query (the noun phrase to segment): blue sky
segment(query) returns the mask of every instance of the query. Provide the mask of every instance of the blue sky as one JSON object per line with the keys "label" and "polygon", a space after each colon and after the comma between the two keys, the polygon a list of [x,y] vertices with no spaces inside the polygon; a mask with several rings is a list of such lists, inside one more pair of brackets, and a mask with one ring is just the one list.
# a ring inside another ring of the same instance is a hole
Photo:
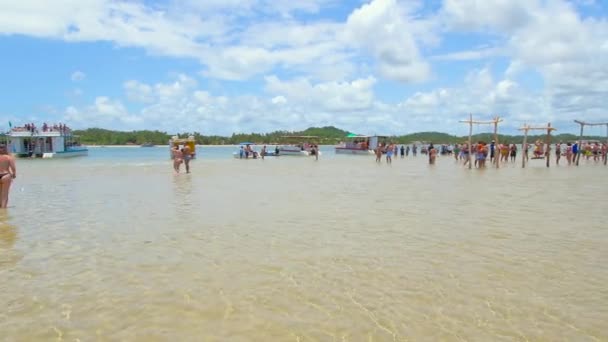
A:
{"label": "blue sky", "polygon": [[608,121],[608,6],[605,1],[575,0],[463,0],[403,1],[267,0],[149,1],[59,0],[51,7],[40,1],[23,0],[18,2],[0,2],[0,92],[5,95],[0,103],[0,122],[66,123],[76,128],[99,127],[124,130],[158,129],[170,132],[198,131],[205,134],[302,129],[306,127],[332,125],[358,133],[400,134],[432,130],[464,135],[468,129],[458,121],[471,114],[482,120],[498,114],[505,119],[500,130],[513,134],[523,123],[542,124],[551,121],[560,132],[575,132],[577,127],[571,120]]}

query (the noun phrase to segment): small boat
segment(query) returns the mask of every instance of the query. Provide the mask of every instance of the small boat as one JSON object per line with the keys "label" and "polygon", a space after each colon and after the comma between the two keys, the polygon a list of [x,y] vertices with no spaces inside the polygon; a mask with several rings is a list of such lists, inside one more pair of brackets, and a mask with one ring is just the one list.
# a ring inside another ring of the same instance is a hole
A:
{"label": "small boat", "polygon": [[389,138],[385,136],[371,136],[355,134],[351,133],[346,136],[346,142],[343,143],[335,147],[335,153],[338,154],[365,155],[373,155],[375,154],[374,150],[380,145],[381,141]]}
{"label": "small boat", "polygon": [[9,151],[17,157],[24,158],[64,158],[88,155],[88,147],[81,145],[79,136],[73,135],[71,129],[61,124],[59,129],[56,126],[50,127],[45,124],[40,132],[37,128],[25,127],[12,127],[7,136],[9,140]]}
{"label": "small boat", "polygon": [[155,147],[155,145],[154,144],[150,142],[147,142],[142,144],[141,143],[140,147]]}
{"label": "small boat", "polygon": [[318,136],[282,136],[282,138],[294,143],[290,143],[281,145],[277,145],[278,155],[297,156],[313,156],[317,153],[322,154],[318,149],[318,145],[313,142],[318,140]]}

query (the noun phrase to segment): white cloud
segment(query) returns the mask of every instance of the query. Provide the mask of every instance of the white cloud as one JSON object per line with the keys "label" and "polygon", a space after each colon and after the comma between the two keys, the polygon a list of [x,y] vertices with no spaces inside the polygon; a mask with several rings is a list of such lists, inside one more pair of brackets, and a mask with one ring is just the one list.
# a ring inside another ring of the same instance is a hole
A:
{"label": "white cloud", "polygon": [[430,77],[430,66],[421,56],[414,37],[416,27],[405,8],[401,6],[394,0],[375,0],[370,3],[366,4],[352,12],[347,21],[344,39],[355,46],[368,51],[376,58],[379,74],[386,78],[409,82],[423,81]]}
{"label": "white cloud", "polygon": [[74,71],[71,75],[71,80],[75,82],[81,81],[85,79],[86,78],[86,74],[84,72],[78,71]]}
{"label": "white cloud", "polygon": [[175,98],[179,98],[195,87],[197,84],[196,80],[183,74],[179,74],[175,76],[175,81],[171,83],[158,83],[154,85],[150,85],[134,80],[126,81],[123,85],[128,99],[135,102],[146,103],[151,103],[157,101],[167,102]]}
{"label": "white cloud", "polygon": [[536,0],[500,0],[486,1],[464,0],[444,0],[442,14],[447,23],[458,30],[481,32],[491,32],[503,41],[505,54],[512,59],[505,75],[512,78],[531,72],[538,72],[542,77],[544,89],[542,97],[537,98],[537,103],[543,102],[542,110],[548,113],[546,117],[558,120],[571,120],[575,118],[600,118],[602,110],[608,105],[608,37],[608,22],[605,17],[582,17],[573,3],[561,0],[544,1]]}
{"label": "white cloud", "polygon": [[287,103],[287,101],[285,97],[280,95],[272,98],[271,103],[279,105]]}
{"label": "white cloud", "polygon": [[364,79],[358,79],[351,82],[328,82],[312,84],[306,79],[291,81],[281,81],[275,76],[270,76],[266,78],[266,90],[273,95],[280,95],[287,99],[290,103],[294,103],[304,105],[313,110],[320,111],[341,112],[365,110],[371,108],[374,99],[373,86],[376,81],[372,76]]}
{"label": "white cloud", "polygon": [[472,49],[473,50],[455,52],[432,56],[430,58],[431,60],[442,61],[464,61],[486,59],[493,57],[504,55],[506,54],[505,48],[493,47],[480,47],[482,48]]}
{"label": "white cloud", "polygon": [[[151,5],[147,2],[58,0],[51,7],[40,1],[24,0],[16,2],[3,2],[0,6],[0,34],[19,34],[65,40],[71,42],[107,41],[116,45],[141,48],[151,54],[191,58],[200,62],[204,78],[233,80],[238,82],[201,81],[202,88],[192,76],[177,74],[168,82],[144,82],[128,78],[123,84],[124,98],[97,97],[90,106],[69,106],[65,115],[77,121],[118,126],[139,123],[162,129],[222,132],[303,128],[312,125],[333,124],[357,131],[385,133],[431,128],[450,131],[454,122],[472,112],[481,115],[503,115],[516,126],[523,120],[563,120],[601,118],[608,103],[608,21],[599,13],[582,15],[575,6],[599,6],[586,0],[443,0],[439,11],[421,1],[374,0],[358,2],[340,18],[322,12],[343,4],[334,0],[248,0],[170,1]],[[458,71],[464,65],[476,65],[460,85],[454,85],[454,75],[434,75],[430,62],[454,63]],[[460,46],[446,37],[474,32],[472,46],[462,46],[462,50],[445,52],[437,47]],[[423,91],[384,81],[395,80],[406,84],[431,80],[435,89],[426,84]],[[393,98],[393,104],[379,101],[373,89],[386,89],[395,85],[384,98]],[[252,94],[232,95],[242,80],[248,80],[247,87]],[[490,72],[505,60],[509,65],[502,76]],[[80,70],[71,75],[73,80],[85,78]],[[403,92],[403,102],[395,103],[396,92]]]}
{"label": "white cloud", "polygon": [[149,103],[154,100],[153,95],[153,88],[147,84],[141,83],[135,80],[130,80],[122,84],[126,92],[127,98],[132,101],[145,103]]}
{"label": "white cloud", "polygon": [[451,28],[466,31],[470,30],[479,31],[490,29],[495,30],[510,31],[523,26],[528,22],[533,19],[535,11],[538,9],[537,0],[490,0],[486,1],[470,0],[444,0],[442,8],[443,21]]}
{"label": "white cloud", "polygon": [[[81,108],[68,107],[62,120],[81,127],[99,126],[120,129],[139,129],[144,122],[146,128],[175,132],[201,132],[205,134],[220,134],[229,135],[234,132],[266,132],[276,130],[298,130],[313,126],[332,125],[355,132],[373,134],[402,134],[408,132],[438,130],[461,134],[467,133],[467,126],[458,122],[472,113],[477,119],[488,119],[496,115],[505,119],[499,130],[512,133],[525,122],[543,124],[550,121],[560,130],[564,124],[571,124],[571,119],[553,111],[554,94],[541,91],[531,91],[508,77],[494,77],[489,68],[481,68],[466,75],[460,85],[415,93],[396,104],[385,103],[376,99],[373,88],[377,80],[372,77],[357,79],[347,82],[312,82],[306,79],[282,80],[275,76],[266,76],[265,96],[242,95],[234,96],[216,95],[200,88],[186,75],[179,75],[167,83],[148,84],[134,80],[127,82],[126,93],[134,89],[145,89],[146,101],[141,109],[130,111],[118,100],[105,97],[97,97],[93,104]],[[488,127],[475,127],[475,132],[486,132]],[[574,100],[566,105],[577,106],[578,102]]]}
{"label": "white cloud", "polygon": [[350,127],[359,131],[374,129],[379,132],[386,123],[392,124],[391,107],[385,107],[374,101],[373,86],[376,81],[373,77],[354,80],[350,82],[332,82],[312,83],[308,80],[290,81],[281,81],[275,76],[268,76],[266,88],[269,96],[257,96],[245,95],[228,97],[220,95],[215,95],[200,89],[186,75],[179,75],[177,80],[166,83],[148,84],[135,80],[125,82],[125,92],[138,99],[143,97],[146,101],[141,109],[130,112],[119,100],[102,97],[96,98],[93,104],[80,108],[71,106],[66,109],[62,121],[73,122],[76,127],[102,126],[123,129],[134,129],[144,122],[147,128],[166,130],[170,132],[197,131],[209,134],[230,134],[234,132],[241,132],[303,129],[312,126],[337,124]]}
{"label": "white cloud", "polygon": [[340,2],[333,0],[272,1],[268,0],[191,1],[149,5],[143,2],[93,0],[84,2],[75,0],[60,0],[50,7],[40,1],[25,0],[3,4],[0,13],[0,34],[18,34],[63,39],[70,42],[93,41],[111,41],[119,46],[140,47],[153,54],[193,58],[202,62],[204,76],[222,79],[241,80],[285,68],[308,76],[326,80],[338,77],[344,79],[356,74],[360,56],[352,51],[353,46],[368,52],[376,61],[378,72],[385,77],[408,82],[427,79],[431,68],[420,54],[415,40],[430,41],[429,22],[413,16],[411,10],[393,0],[375,0],[354,11],[346,22],[323,20],[306,22],[296,20],[298,13],[315,13],[338,6]]}
{"label": "white cloud", "polygon": [[136,127],[133,125],[141,124],[142,118],[135,115],[131,115],[120,101],[111,99],[104,96],[100,96],[95,99],[94,103],[82,109],[72,106],[67,107],[64,114],[63,121],[68,122],[75,127],[105,127],[112,126],[121,129]]}
{"label": "white cloud", "polygon": [[[521,126],[525,121],[545,123],[555,119],[552,112],[547,108],[548,98],[542,93],[535,93],[523,88],[516,82],[509,79],[495,80],[488,68],[484,68],[469,73],[461,86],[449,88],[442,88],[427,92],[417,92],[398,105],[400,109],[405,115],[404,120],[426,122],[429,127],[432,123],[438,127],[450,127],[449,131],[464,134],[467,127],[457,122],[466,118],[471,114],[480,119],[488,119],[495,116],[504,117],[505,121],[501,126],[512,131]],[[477,130],[483,131],[485,127],[476,127]]]}

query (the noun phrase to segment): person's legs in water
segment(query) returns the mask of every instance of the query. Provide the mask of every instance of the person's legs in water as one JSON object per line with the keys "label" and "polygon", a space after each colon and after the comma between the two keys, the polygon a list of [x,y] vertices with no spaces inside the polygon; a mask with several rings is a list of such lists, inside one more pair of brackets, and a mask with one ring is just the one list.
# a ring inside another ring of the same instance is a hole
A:
{"label": "person's legs in water", "polygon": [[9,197],[9,193],[10,187],[12,183],[12,175],[9,173],[3,175],[0,179],[0,208],[7,208]]}

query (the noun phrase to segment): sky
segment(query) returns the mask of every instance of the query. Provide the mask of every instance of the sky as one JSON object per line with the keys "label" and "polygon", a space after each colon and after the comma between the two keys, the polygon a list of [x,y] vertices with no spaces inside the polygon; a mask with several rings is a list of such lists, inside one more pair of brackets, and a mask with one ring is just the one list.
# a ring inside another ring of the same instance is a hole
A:
{"label": "sky", "polygon": [[[501,116],[500,132],[514,134],[524,124],[545,125],[549,122],[561,132],[578,133],[574,119],[608,123],[608,0],[351,0],[194,0],[128,1],[106,0],[0,0],[0,125],[32,123],[65,123],[74,128],[96,127],[120,130],[152,129],[168,132],[199,132],[206,135],[293,130],[332,125],[358,134],[404,134],[423,131],[437,131],[465,135],[469,127],[460,121],[472,116],[481,121]],[[604,135],[606,128],[585,128],[589,134]],[[475,125],[474,133],[491,132],[491,126]]]}

